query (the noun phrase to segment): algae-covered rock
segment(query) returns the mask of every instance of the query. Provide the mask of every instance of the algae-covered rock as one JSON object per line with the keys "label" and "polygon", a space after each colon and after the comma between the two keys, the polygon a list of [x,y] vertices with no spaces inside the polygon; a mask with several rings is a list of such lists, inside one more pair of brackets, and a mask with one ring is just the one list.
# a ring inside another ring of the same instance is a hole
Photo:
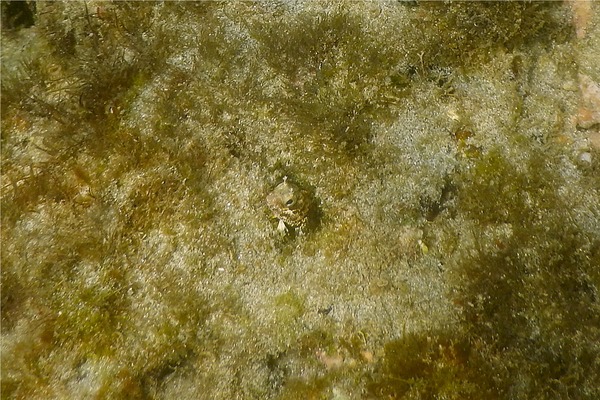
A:
{"label": "algae-covered rock", "polygon": [[596,117],[600,33],[598,5],[554,2],[294,2],[27,2],[2,2],[2,205],[2,397],[9,399],[89,398],[334,399],[383,398],[599,398],[600,344],[600,155]]}

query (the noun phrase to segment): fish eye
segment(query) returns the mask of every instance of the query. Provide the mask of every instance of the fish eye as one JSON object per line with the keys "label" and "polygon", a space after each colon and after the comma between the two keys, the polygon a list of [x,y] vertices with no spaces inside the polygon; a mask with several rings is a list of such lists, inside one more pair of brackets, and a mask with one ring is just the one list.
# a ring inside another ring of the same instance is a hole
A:
{"label": "fish eye", "polygon": [[294,199],[290,199],[286,201],[285,205],[288,207],[292,206],[294,203]]}

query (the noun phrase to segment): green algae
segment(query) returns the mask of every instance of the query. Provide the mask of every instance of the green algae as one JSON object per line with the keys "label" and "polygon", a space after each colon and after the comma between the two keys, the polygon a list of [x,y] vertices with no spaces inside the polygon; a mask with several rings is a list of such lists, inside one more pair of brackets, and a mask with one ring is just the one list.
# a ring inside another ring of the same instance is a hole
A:
{"label": "green algae", "polygon": [[[598,297],[600,253],[598,151],[581,143],[582,130],[572,123],[578,105],[577,72],[598,64],[590,49],[576,41],[568,7],[556,2],[414,2],[282,3],[268,2],[153,3],[103,2],[2,3],[2,398],[191,398],[453,398],[597,398],[598,360]],[[279,237],[264,198],[286,175],[310,192],[316,203],[313,228],[305,235]],[[598,37],[597,21],[589,32],[591,42]],[[579,151],[590,152],[591,162],[580,159]]]}

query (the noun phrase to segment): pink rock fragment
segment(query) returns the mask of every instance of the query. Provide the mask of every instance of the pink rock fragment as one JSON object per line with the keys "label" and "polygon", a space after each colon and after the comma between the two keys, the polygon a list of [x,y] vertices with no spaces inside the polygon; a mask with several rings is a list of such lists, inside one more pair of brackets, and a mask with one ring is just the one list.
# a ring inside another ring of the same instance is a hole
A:
{"label": "pink rock fragment", "polygon": [[582,128],[588,129],[597,124],[600,124],[600,85],[592,80],[589,76],[580,73],[579,77],[580,103],[577,116],[577,125]]}

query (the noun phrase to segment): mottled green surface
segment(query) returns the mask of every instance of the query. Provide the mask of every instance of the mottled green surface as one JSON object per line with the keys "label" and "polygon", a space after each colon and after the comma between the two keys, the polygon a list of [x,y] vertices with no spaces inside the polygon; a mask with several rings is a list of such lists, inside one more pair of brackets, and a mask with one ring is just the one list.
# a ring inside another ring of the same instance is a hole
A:
{"label": "mottled green surface", "polygon": [[[600,398],[600,153],[584,139],[596,126],[578,127],[579,73],[600,83],[598,4],[594,4],[586,38],[576,38],[570,8],[559,2],[265,2],[145,3],[105,2],[26,3],[35,23],[2,2],[2,399],[359,399],[363,398],[450,399],[593,399]],[[282,236],[264,198],[286,176],[309,193],[316,203],[307,232]]]}

